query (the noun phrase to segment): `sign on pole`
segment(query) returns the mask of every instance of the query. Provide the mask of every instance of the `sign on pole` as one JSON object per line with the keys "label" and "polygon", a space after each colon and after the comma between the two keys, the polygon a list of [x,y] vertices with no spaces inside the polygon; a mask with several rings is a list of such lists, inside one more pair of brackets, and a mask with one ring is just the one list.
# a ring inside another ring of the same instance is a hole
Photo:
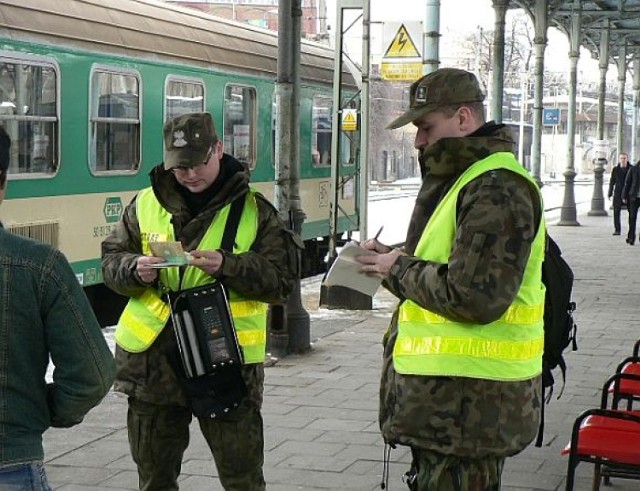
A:
{"label": "sign on pole", "polygon": [[393,81],[414,81],[422,76],[422,58],[421,53],[414,39],[420,39],[420,34],[422,30],[422,22],[417,21],[404,23],[390,22],[385,23],[384,32],[384,40],[390,39],[387,49],[382,59],[380,74],[382,79]]}
{"label": "sign on pole", "polygon": [[558,125],[560,121],[560,108],[543,108],[543,125]]}
{"label": "sign on pole", "polygon": [[342,127],[343,131],[357,131],[357,109],[346,108],[342,110]]}

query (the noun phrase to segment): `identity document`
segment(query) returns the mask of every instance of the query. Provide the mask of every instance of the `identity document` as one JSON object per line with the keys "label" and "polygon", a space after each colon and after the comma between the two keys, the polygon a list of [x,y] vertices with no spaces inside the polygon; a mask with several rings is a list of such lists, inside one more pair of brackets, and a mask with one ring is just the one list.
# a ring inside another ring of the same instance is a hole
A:
{"label": "identity document", "polygon": [[354,260],[356,256],[377,254],[377,252],[362,248],[356,241],[350,241],[344,245],[328,272],[323,282],[324,286],[341,286],[356,290],[366,295],[373,296],[376,292],[382,281],[382,279],[376,276],[369,276],[364,273],[360,272],[361,264]]}

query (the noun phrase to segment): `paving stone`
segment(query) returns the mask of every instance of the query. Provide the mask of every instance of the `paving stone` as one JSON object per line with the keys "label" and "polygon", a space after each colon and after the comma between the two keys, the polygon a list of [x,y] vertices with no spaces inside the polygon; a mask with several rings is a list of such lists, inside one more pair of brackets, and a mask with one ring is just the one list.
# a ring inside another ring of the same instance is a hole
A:
{"label": "paving stone", "polygon": [[[317,310],[310,312],[313,348],[309,353],[285,357],[266,369],[264,410],[265,436],[265,477],[270,491],[379,490],[382,477],[384,448],[377,421],[382,340],[395,300],[382,288],[374,299],[374,310],[357,312]],[[621,360],[631,354],[633,344],[638,337],[638,304],[636,292],[640,291],[640,256],[637,249],[610,235],[611,217],[579,216],[581,227],[549,227],[551,234],[560,245],[576,276],[574,296],[578,303],[577,315],[579,351],[567,355],[568,368],[565,388],[560,400],[554,399],[561,389],[561,377],[558,373],[553,400],[545,408],[546,423],[543,448],[530,447],[518,455],[507,460],[503,476],[503,491],[558,491],[564,489],[567,460],[559,453],[569,440],[573,420],[582,410],[599,406],[602,385]],[[129,454],[126,425],[127,399],[111,392],[76,428],[61,430],[49,430],[44,437],[47,470],[54,489],[66,491],[136,490],[138,481],[135,466]],[[185,454],[180,482],[185,491],[221,489],[209,450],[195,421],[191,429],[192,441]],[[408,448],[400,446],[389,455],[389,489],[397,490],[407,489],[400,479],[412,460]],[[591,489],[593,464],[583,463],[578,465],[576,491]],[[640,490],[639,482],[613,479],[614,491]]]}

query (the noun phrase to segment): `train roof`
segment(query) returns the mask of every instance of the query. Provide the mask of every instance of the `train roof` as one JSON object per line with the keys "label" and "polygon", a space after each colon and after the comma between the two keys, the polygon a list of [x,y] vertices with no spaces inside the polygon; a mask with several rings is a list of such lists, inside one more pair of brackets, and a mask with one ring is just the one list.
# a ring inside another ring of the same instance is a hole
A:
{"label": "train roof", "polygon": [[[278,38],[275,32],[220,18],[206,13],[153,0],[0,0],[0,36],[14,40],[67,46],[81,50],[96,51],[132,57],[199,66],[205,68],[218,67],[224,71],[256,75],[271,79],[277,75]],[[334,51],[327,46],[302,40],[300,75],[302,81],[331,85],[333,81]],[[355,82],[343,61],[343,84],[355,87]]]}

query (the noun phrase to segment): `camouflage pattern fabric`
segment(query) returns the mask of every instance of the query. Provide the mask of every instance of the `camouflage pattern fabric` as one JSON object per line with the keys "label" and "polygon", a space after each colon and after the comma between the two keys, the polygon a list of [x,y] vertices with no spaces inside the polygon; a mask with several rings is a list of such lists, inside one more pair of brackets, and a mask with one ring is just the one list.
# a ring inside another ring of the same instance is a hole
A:
{"label": "camouflage pattern fabric", "polygon": [[[430,310],[453,320],[473,324],[484,324],[498,319],[511,304],[520,286],[542,210],[535,189],[521,177],[504,169],[483,174],[460,191],[457,207],[457,230],[448,265],[424,261],[410,255],[399,257],[384,285],[400,299],[409,299]],[[392,353],[397,334],[397,319],[395,313],[385,339],[380,399],[380,425],[385,441],[461,457],[478,458],[513,455],[527,446],[536,434],[541,403],[540,377],[520,382],[504,382],[463,378],[407,376],[396,373],[393,367]],[[406,242],[406,252],[412,253],[435,207],[462,172],[474,163],[497,151],[513,151],[513,141],[507,129],[501,125],[487,124],[471,136],[463,138],[444,138],[420,153],[420,162],[423,172],[423,184],[416,201]]]}
{"label": "camouflage pattern fabric", "polygon": [[480,87],[477,79],[472,73],[456,68],[441,68],[422,77],[411,84],[409,94],[409,109],[390,123],[386,129],[395,129],[403,126],[439,108],[483,101],[485,97]]}
{"label": "camouflage pattern fabric", "polygon": [[[127,420],[131,454],[138,468],[139,480],[139,490],[144,491],[171,491],[179,489],[177,481],[181,468],[182,456],[189,443],[189,424],[192,419],[191,410],[177,406],[159,406],[130,399]],[[263,423],[259,411],[248,404],[244,404],[231,414],[222,418],[199,420],[200,428],[213,454],[221,483],[226,491],[262,491],[266,488],[262,470],[263,460]]]}
{"label": "camouflage pattern fabric", "polygon": [[215,124],[210,113],[187,113],[174,118],[166,122],[163,129],[165,154],[164,168],[168,169],[180,166],[189,167],[204,162],[211,148],[218,140]]}
{"label": "camouflage pattern fabric", "polygon": [[418,491],[500,491],[501,476],[505,458],[491,457],[483,459],[466,459],[462,460],[456,457],[442,455],[434,452],[418,450],[413,452],[418,471],[414,486],[409,488]]}
{"label": "camouflage pattern fabric", "polygon": [[[298,254],[302,245],[299,238],[284,226],[272,205],[260,195],[257,195],[259,218],[257,238],[249,252],[236,255],[223,250],[224,260],[220,280],[229,288],[235,290],[246,298],[271,303],[283,303],[294,286],[298,276]],[[190,251],[197,247],[215,214],[229,202],[248,191],[249,171],[245,165],[225,154],[221,162],[225,180],[224,184],[194,217],[179,187],[170,171],[164,170],[161,164],[151,171],[152,186],[160,202],[172,215],[176,240],[181,241],[185,250]],[[128,353],[118,347],[116,351],[117,374],[114,389],[137,399],[153,404],[186,406],[187,402],[169,363],[167,353],[176,349],[176,340],[169,322],[149,349],[141,353]],[[137,258],[142,253],[142,249],[134,199],[126,208],[122,219],[102,245],[102,265],[105,284],[122,295],[133,296],[140,294],[146,287],[135,272]],[[255,407],[260,408],[262,401],[262,368],[247,364],[243,369],[243,375],[249,391],[249,397]]]}

